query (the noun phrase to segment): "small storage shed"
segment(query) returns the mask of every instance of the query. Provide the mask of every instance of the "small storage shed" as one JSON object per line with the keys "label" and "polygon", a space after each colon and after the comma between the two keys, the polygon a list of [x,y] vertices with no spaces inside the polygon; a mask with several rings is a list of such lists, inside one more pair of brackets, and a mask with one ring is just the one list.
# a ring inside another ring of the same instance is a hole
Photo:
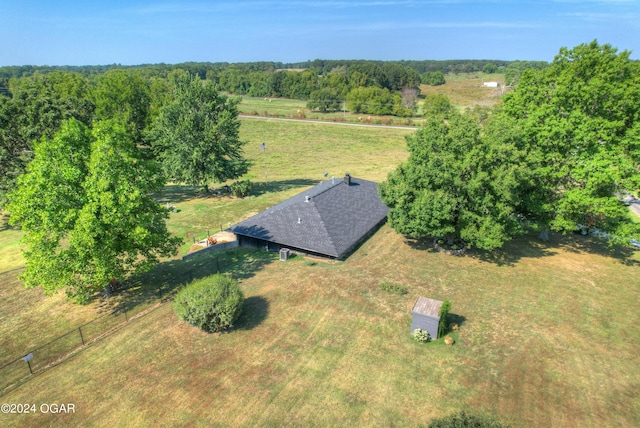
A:
{"label": "small storage shed", "polygon": [[440,318],[439,313],[443,302],[441,301],[419,296],[412,310],[412,322],[411,331],[412,335],[416,329],[426,330],[430,335],[432,339],[438,339],[438,330]]}

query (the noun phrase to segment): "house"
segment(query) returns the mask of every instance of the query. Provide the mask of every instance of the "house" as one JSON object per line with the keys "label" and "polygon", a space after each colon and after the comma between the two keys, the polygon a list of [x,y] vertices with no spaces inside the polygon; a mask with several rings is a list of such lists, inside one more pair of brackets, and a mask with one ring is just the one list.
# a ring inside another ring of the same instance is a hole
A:
{"label": "house", "polygon": [[241,246],[263,247],[275,251],[286,248],[296,252],[338,259],[344,259],[386,220],[388,209],[379,198],[377,183],[352,177],[348,174],[342,179],[331,178],[299,194],[233,226],[230,230],[236,234]]}

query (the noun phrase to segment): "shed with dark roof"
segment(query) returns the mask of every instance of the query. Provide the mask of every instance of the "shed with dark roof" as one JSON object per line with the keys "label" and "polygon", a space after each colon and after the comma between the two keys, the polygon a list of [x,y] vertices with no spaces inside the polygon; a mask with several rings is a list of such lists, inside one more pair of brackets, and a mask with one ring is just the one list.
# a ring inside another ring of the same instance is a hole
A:
{"label": "shed with dark roof", "polygon": [[233,226],[231,230],[238,237],[241,246],[261,246],[276,251],[285,248],[304,253],[338,259],[344,259],[386,220],[388,209],[380,199],[376,183],[347,175],[342,179],[333,179],[325,181],[299,194]]}
{"label": "shed with dark roof", "polygon": [[419,296],[412,310],[412,322],[411,331],[412,335],[417,328],[428,332],[432,339],[438,339],[438,330],[440,319],[440,309],[443,303],[442,301],[441,301]]}

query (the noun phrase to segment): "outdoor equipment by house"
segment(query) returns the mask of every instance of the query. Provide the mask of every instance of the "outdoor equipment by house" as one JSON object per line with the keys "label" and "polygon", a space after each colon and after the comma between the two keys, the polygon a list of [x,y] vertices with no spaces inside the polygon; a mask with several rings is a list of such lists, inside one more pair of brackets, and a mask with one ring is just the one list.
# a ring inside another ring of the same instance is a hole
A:
{"label": "outdoor equipment by house", "polygon": [[325,181],[299,194],[231,227],[231,231],[236,234],[241,246],[267,249],[273,251],[278,251],[284,247],[295,253],[301,253],[338,259],[344,259],[386,220],[388,209],[381,201],[376,183],[347,175],[343,178],[334,178]]}
{"label": "outdoor equipment by house", "polygon": [[441,301],[419,296],[412,310],[412,319],[411,334],[417,329],[419,329],[427,331],[433,340],[438,339],[438,330],[440,319],[439,313],[443,302]]}

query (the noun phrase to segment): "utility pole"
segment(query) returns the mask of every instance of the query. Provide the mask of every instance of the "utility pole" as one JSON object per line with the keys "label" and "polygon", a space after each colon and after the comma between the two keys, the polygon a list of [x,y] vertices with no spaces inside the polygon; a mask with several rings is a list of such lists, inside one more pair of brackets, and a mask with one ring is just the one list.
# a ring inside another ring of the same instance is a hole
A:
{"label": "utility pole", "polygon": [[264,160],[265,178],[265,188],[268,183],[267,168],[266,149],[266,147],[265,142],[262,142],[261,147],[262,150],[264,155]]}

